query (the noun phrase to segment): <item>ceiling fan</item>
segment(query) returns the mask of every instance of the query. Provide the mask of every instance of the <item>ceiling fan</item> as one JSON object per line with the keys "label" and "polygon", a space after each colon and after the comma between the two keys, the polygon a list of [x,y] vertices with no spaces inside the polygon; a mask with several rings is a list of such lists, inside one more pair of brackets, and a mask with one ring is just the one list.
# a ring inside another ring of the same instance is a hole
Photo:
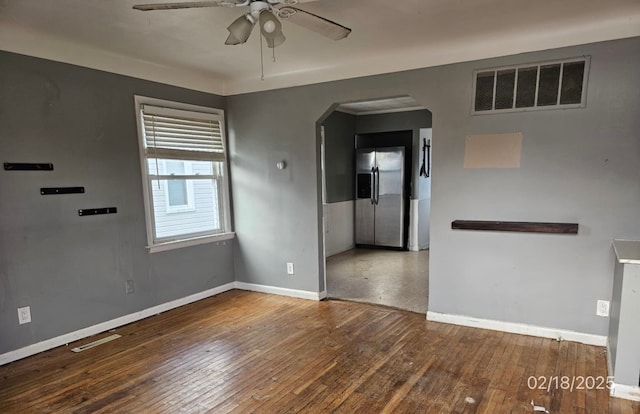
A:
{"label": "ceiling fan", "polygon": [[230,34],[224,44],[231,45],[243,44],[247,41],[255,24],[259,23],[262,36],[264,37],[269,48],[274,48],[280,45],[286,40],[282,32],[280,20],[287,20],[334,40],[340,40],[350,35],[351,29],[335,22],[293,6],[298,4],[298,0],[212,0],[207,1],[150,4],[142,4],[133,6],[135,10],[148,11],[211,7],[250,7],[250,11],[234,20],[227,28]]}

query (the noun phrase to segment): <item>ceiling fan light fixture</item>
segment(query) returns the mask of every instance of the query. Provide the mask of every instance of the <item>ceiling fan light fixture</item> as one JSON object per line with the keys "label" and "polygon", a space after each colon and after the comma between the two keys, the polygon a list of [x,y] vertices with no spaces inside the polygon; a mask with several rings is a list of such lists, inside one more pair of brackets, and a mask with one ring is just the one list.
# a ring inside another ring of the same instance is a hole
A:
{"label": "ceiling fan light fixture", "polygon": [[268,20],[264,23],[263,28],[263,30],[267,33],[272,33],[276,30],[276,26],[274,22],[272,20]]}
{"label": "ceiling fan light fixture", "polygon": [[278,18],[271,12],[267,10],[263,10],[260,14],[259,19],[261,32],[264,37],[269,48],[274,48],[280,45],[285,41],[285,37],[282,32],[282,25]]}
{"label": "ceiling fan light fixture", "polygon": [[282,32],[278,32],[280,33],[270,39],[269,38],[265,38],[268,48],[272,48],[272,49],[282,44],[286,39]]}
{"label": "ceiling fan light fixture", "polygon": [[255,24],[255,19],[249,12],[233,21],[227,28],[230,34],[225,43],[225,44],[230,45],[234,45],[241,44],[245,43],[248,39]]}

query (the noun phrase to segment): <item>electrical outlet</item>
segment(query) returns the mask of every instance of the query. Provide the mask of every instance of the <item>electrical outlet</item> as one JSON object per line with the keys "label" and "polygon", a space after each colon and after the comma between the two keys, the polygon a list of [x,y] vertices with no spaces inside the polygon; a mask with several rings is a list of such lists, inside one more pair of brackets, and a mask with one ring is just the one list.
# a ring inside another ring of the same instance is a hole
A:
{"label": "electrical outlet", "polygon": [[18,316],[19,324],[23,324],[30,323],[31,321],[31,317],[30,306],[25,306],[27,307],[22,307],[17,309],[18,312]]}
{"label": "electrical outlet", "polygon": [[125,283],[125,292],[126,294],[130,294],[134,293],[134,281],[132,280],[126,280]]}
{"label": "electrical outlet", "polygon": [[596,312],[597,316],[608,317],[609,315],[609,309],[610,303],[609,301],[601,300],[597,300],[597,310]]}
{"label": "electrical outlet", "polygon": [[293,275],[294,273],[294,264],[291,262],[287,262],[287,274],[289,275]]}

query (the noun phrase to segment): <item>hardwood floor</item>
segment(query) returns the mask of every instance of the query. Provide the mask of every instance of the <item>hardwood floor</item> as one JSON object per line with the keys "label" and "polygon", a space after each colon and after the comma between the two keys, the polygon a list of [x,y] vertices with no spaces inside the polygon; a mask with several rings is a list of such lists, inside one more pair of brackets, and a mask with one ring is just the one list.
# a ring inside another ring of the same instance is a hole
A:
{"label": "hardwood floor", "polygon": [[608,397],[607,390],[566,390],[554,386],[548,391],[528,387],[528,379],[558,376],[606,377],[606,362],[603,348],[430,322],[423,315],[378,306],[338,301],[317,302],[235,290],[116,329],[121,338],[79,353],[70,352],[71,348],[113,334],[106,333],[0,367],[0,413],[172,413],[186,412],[289,413],[513,413],[533,412],[532,401],[554,413],[639,413],[640,404]]}

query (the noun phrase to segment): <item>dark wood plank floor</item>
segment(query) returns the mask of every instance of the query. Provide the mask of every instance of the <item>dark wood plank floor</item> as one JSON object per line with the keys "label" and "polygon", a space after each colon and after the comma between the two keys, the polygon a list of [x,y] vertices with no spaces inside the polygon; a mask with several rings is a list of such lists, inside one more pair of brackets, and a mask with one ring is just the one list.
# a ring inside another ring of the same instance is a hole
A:
{"label": "dark wood plank floor", "polygon": [[106,333],[0,367],[0,413],[172,413],[189,412],[286,413],[293,412],[316,413],[533,413],[532,401],[554,413],[639,413],[640,404],[609,397],[607,390],[529,389],[528,377],[577,376],[606,377],[606,362],[603,348],[424,321],[424,315],[376,306],[338,301],[316,302],[242,291],[232,291],[116,329],[121,338],[80,353],[71,353],[70,348],[113,334]]}

